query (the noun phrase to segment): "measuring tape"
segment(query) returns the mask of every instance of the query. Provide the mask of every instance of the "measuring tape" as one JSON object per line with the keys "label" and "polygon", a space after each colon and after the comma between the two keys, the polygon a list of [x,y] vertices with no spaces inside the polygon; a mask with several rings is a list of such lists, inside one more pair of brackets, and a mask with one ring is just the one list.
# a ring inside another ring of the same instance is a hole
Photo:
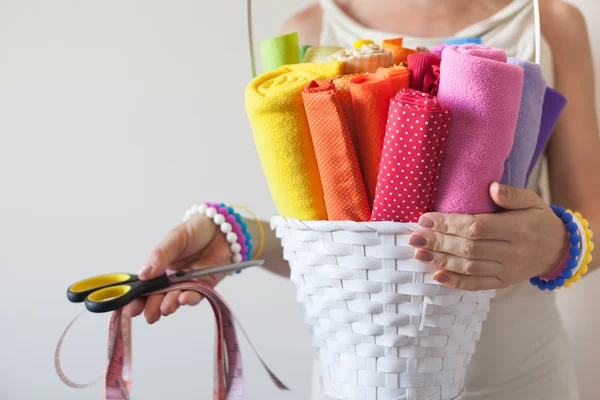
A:
{"label": "measuring tape", "polygon": [[[243,369],[241,353],[234,323],[235,318],[225,301],[212,287],[200,282],[183,282],[154,293],[164,293],[177,290],[195,291],[207,299],[214,313],[216,324],[216,339],[214,369],[213,400],[242,400],[244,391],[243,382]],[[103,400],[130,400],[131,382],[131,319],[123,314],[121,309],[112,313],[110,321],[107,366],[104,382]],[[61,380],[68,386],[79,389],[86,388],[98,382],[101,378],[93,382],[85,384],[78,384],[68,379],[61,368],[60,359],[60,352],[67,333],[83,312],[71,321],[59,339],[55,354],[55,368]],[[249,340],[248,336],[238,322],[241,331],[249,343],[252,349],[276,386],[282,390],[289,390],[275,375],[268,367]]]}

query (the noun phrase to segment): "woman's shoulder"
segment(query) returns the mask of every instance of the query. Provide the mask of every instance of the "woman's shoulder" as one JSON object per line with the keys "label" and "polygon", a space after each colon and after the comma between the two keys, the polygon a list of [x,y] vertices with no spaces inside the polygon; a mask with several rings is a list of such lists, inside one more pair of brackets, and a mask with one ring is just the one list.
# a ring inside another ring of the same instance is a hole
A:
{"label": "woman's shoulder", "polygon": [[313,4],[303,9],[292,16],[285,22],[282,28],[282,33],[298,32],[300,44],[303,45],[315,45],[319,43],[322,23],[322,12],[321,7],[317,4]]}
{"label": "woman's shoulder", "polygon": [[587,33],[587,29],[584,15],[577,7],[562,0],[543,0],[541,3],[541,24],[543,33],[553,51],[559,54],[563,50],[571,52],[579,46],[587,44],[588,40]]}

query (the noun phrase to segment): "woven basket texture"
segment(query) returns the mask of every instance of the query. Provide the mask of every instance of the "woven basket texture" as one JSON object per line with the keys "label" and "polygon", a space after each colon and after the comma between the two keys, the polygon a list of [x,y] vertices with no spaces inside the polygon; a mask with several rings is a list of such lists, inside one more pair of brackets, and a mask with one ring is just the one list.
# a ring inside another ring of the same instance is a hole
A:
{"label": "woven basket texture", "polygon": [[409,234],[420,229],[418,225],[388,222],[362,223],[347,221],[304,221],[274,217],[271,224],[282,244],[284,256],[291,266],[291,277],[297,288],[297,299],[304,309],[306,322],[310,328],[314,345],[319,351],[322,391],[332,399],[353,400],[444,400],[457,398],[463,389],[466,367],[475,351],[475,346],[488,313],[494,291],[469,292],[443,287],[432,279],[436,268],[414,260],[415,249],[408,245]]}

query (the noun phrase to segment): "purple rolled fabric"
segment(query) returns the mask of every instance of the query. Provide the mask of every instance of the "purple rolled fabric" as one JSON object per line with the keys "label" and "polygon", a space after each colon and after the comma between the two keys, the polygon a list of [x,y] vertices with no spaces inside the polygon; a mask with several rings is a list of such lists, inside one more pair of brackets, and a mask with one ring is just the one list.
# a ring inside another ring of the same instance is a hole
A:
{"label": "purple rolled fabric", "polygon": [[524,72],[523,88],[520,103],[519,115],[512,148],[510,153],[504,164],[504,171],[500,183],[519,188],[525,188],[530,165],[533,158],[540,131],[543,104],[547,86],[542,74],[540,64],[509,58],[507,63],[520,66]]}
{"label": "purple rolled fabric", "polygon": [[542,113],[541,125],[536,147],[534,153],[528,172],[528,179],[544,151],[548,143],[552,133],[557,123],[559,118],[567,103],[567,99],[559,92],[551,87],[547,87],[545,94]]}

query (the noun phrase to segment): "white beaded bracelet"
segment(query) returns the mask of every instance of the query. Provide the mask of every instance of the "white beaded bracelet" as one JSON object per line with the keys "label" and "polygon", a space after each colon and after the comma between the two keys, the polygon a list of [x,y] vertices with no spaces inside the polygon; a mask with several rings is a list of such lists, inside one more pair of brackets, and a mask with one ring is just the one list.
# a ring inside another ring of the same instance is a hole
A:
{"label": "white beaded bracelet", "polygon": [[200,205],[194,205],[186,211],[183,221],[185,222],[195,215],[205,216],[213,221],[226,236],[226,239],[230,245],[230,249],[233,254],[232,259],[232,263],[237,263],[242,262],[244,257],[241,253],[242,248],[238,241],[238,236],[233,230],[233,226],[229,223],[224,215],[219,213],[217,209],[208,206],[204,204]]}

